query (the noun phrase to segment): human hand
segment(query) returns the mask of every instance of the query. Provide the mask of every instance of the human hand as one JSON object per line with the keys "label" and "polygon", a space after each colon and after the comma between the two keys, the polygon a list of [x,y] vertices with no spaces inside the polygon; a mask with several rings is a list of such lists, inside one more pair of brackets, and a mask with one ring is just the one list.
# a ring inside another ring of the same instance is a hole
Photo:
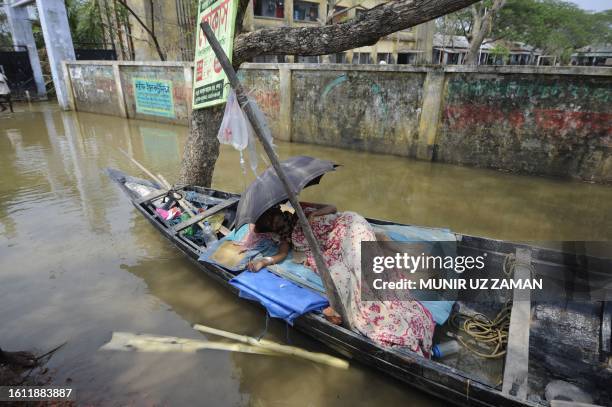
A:
{"label": "human hand", "polygon": [[259,259],[261,260],[254,261],[250,261],[247,265],[247,269],[252,272],[257,272],[268,265],[269,265],[269,262],[264,259]]}
{"label": "human hand", "polygon": [[317,217],[317,215],[316,211],[312,212],[307,216],[307,218],[310,224],[314,219],[316,215]]}

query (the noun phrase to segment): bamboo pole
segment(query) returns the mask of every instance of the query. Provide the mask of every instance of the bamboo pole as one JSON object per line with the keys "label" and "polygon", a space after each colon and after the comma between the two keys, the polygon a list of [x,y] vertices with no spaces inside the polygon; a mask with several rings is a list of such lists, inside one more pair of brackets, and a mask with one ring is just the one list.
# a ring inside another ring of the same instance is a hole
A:
{"label": "bamboo pole", "polygon": [[232,343],[205,341],[184,338],[169,336],[161,336],[142,334],[135,334],[127,332],[113,332],[111,340],[100,348],[100,350],[130,351],[147,352],[173,352],[194,353],[200,350],[218,350],[275,356],[279,356],[281,354],[276,352],[260,347],[238,343]]}
{"label": "bamboo pole", "polygon": [[151,172],[135,159],[122,149],[119,149],[127,158],[146,174],[153,180],[161,186],[163,187],[164,185],[163,181],[156,176]]}
{"label": "bamboo pole", "polygon": [[280,344],[266,340],[258,340],[254,338],[212,328],[200,325],[193,325],[196,330],[235,340],[239,343],[208,341],[170,336],[164,336],[144,334],[136,334],[128,332],[114,332],[109,342],[100,347],[100,350],[150,352],[155,353],[172,352],[193,353],[203,350],[217,350],[274,356],[292,356],[338,368],[346,369],[350,366],[346,361],[326,354],[309,352],[299,348]]}
{"label": "bamboo pole", "polygon": [[310,352],[300,348],[292,346],[284,345],[271,341],[263,339],[258,339],[251,337],[237,334],[202,325],[196,324],[192,327],[201,332],[215,335],[231,339],[244,344],[274,352],[301,358],[334,367],[344,369],[348,369],[349,363],[342,359],[322,353]]}
{"label": "bamboo pole", "polygon": [[172,187],[171,185],[165,178],[162,174],[158,173],[157,176],[162,182],[165,187],[169,189]]}
{"label": "bamboo pole", "polygon": [[346,328],[352,328],[345,309],[326,264],[317,241],[296,196],[293,191],[286,175],[282,169],[276,153],[269,142],[264,136],[263,124],[259,120],[253,109],[232,65],[213,32],[208,22],[204,21],[200,25],[216,56],[227,76],[232,87],[235,91],[239,104],[247,116],[268,157],[287,193],[290,201],[295,210],[302,227],[305,236],[312,251],[319,274],[322,278],[328,299],[334,310],[339,313]]}
{"label": "bamboo pole", "polygon": [[[119,149],[126,157],[153,180],[163,187],[169,190],[172,190],[172,186],[165,178],[162,174],[155,175],[134,158],[128,155],[128,153],[121,149]],[[178,204],[189,214],[194,215],[192,216],[198,215],[198,210],[187,200],[183,198],[177,200]],[[226,235],[230,233],[228,229],[223,226],[221,226],[219,230],[222,234]],[[204,229],[204,220],[197,222],[197,225]]]}

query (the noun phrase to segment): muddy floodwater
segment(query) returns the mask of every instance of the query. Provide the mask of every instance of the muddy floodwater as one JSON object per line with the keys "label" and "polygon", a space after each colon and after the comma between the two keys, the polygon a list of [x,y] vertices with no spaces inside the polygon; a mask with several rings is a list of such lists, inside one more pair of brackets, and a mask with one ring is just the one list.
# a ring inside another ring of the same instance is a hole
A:
{"label": "muddy floodwater", "polygon": [[[80,403],[99,405],[238,405],[269,406],[392,405],[437,405],[439,401],[372,369],[356,364],[346,371],[289,358],[210,351],[193,354],[142,354],[98,351],[115,330],[203,339],[190,326],[196,322],[242,334],[258,335],[264,327],[264,312],[229,294],[225,289],[206,277],[148,224],[104,174],[103,169],[110,166],[138,175],[142,173],[121,154],[121,148],[155,172],[175,180],[188,128],[85,113],[62,112],[53,104],[17,105],[15,114],[0,113],[0,348],[43,352],[66,342],[47,365],[54,384],[74,387]],[[364,215],[420,225],[447,227],[461,233],[519,240],[612,240],[612,187],[570,181],[523,176],[322,147],[278,142],[280,158],[303,153],[336,161],[343,167],[303,194],[302,199],[336,204],[340,210],[354,210]],[[239,193],[254,176],[242,173],[237,152],[223,147],[215,172],[214,187]],[[277,321],[272,323],[267,337],[317,351],[330,351]]]}

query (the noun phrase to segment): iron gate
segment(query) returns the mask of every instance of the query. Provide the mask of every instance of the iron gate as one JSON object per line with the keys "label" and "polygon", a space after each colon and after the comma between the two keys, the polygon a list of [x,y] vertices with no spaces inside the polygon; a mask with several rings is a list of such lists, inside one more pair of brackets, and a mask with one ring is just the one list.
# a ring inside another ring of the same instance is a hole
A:
{"label": "iron gate", "polygon": [[0,47],[0,65],[8,80],[13,97],[17,99],[24,98],[25,92],[29,91],[30,95],[35,96],[37,92],[32,70],[26,46],[16,46],[14,47]]}

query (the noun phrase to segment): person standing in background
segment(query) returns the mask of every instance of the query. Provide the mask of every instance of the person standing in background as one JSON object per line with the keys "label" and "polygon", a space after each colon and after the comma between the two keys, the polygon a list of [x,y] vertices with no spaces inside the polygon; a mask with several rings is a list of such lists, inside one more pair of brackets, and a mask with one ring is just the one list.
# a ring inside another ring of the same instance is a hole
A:
{"label": "person standing in background", "polygon": [[8,109],[3,102],[7,102],[9,106],[11,112],[13,112],[13,109],[11,97],[11,93],[10,89],[8,85],[8,80],[4,73],[0,71],[0,107],[2,112]]}

